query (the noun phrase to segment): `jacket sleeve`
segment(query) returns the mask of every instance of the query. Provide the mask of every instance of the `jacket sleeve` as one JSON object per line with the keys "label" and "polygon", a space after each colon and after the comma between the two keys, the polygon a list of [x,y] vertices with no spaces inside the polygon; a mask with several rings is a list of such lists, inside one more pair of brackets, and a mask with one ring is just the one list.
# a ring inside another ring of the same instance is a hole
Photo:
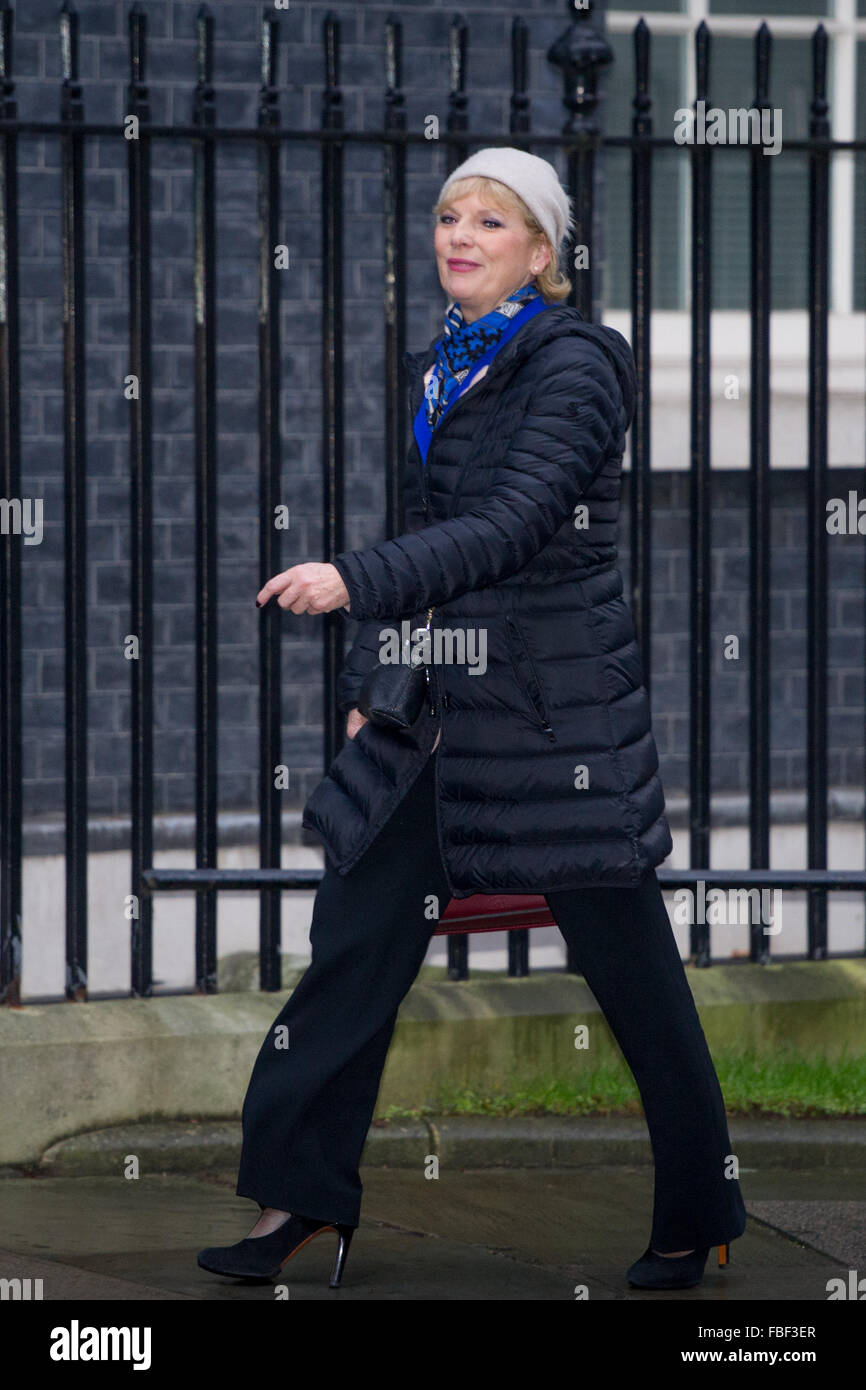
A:
{"label": "jacket sleeve", "polygon": [[[338,708],[345,714],[356,707],[364,678],[377,662],[380,644],[381,618],[366,619],[358,624],[352,645],[346,655],[336,681],[336,696]],[[424,510],[421,499],[416,470],[407,464],[404,476],[403,509],[404,532],[410,533],[421,529],[425,524]],[[366,552],[350,552],[358,554]]]}
{"label": "jacket sleeve", "polygon": [[379,635],[382,624],[380,619],[365,621],[359,624],[352,644],[344,660],[337,677],[336,688],[336,699],[339,710],[346,713],[357,706],[361,686],[366,675],[376,664],[380,642]]}
{"label": "jacket sleeve", "polygon": [[[538,379],[522,419],[501,462],[492,472],[492,485],[482,501],[464,513],[366,549],[343,552],[333,560],[347,587],[352,617],[399,619],[433,605],[446,603],[470,591],[491,586],[517,573],[539,553],[572,515],[575,506],[620,441],[627,423],[621,388],[614,368],[602,350],[588,343],[571,359],[537,363]],[[541,347],[536,356],[543,358],[547,351]]]}

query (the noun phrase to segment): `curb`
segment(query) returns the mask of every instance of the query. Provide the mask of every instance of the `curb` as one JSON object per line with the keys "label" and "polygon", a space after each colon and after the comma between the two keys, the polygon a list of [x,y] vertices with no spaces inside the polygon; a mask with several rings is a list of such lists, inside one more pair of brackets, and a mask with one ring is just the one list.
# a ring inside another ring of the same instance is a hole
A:
{"label": "curb", "polygon": [[[570,1117],[507,1117],[437,1116],[413,1120],[372,1123],[362,1156],[363,1165],[415,1169],[433,1155],[457,1168],[568,1168],[652,1164],[652,1153],[643,1117],[592,1116]],[[191,1174],[236,1169],[240,1155],[240,1121],[165,1121],[100,1129],[67,1138],[46,1149],[34,1171],[56,1177],[115,1176],[135,1154],[144,1173]],[[729,1116],[730,1139],[743,1168],[784,1166],[789,1169],[862,1166],[866,1158],[866,1119],[798,1119]],[[12,1165],[0,1170],[0,1177],[31,1175],[35,1169]]]}

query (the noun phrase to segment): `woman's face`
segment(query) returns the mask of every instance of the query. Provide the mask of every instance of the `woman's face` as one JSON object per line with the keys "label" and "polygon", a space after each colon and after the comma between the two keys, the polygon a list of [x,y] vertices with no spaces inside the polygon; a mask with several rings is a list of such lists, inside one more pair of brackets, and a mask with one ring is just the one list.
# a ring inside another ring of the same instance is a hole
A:
{"label": "woman's face", "polygon": [[476,193],[470,193],[450,202],[438,216],[434,236],[434,246],[441,285],[449,298],[459,302],[466,322],[472,322],[490,311],[529,280],[549,263],[550,253],[543,238],[530,236],[520,213],[495,207]]}

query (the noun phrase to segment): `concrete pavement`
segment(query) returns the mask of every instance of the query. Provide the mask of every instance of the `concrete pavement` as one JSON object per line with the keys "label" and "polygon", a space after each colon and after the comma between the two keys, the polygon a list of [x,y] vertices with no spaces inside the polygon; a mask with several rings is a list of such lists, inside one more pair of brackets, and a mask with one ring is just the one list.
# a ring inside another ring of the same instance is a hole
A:
{"label": "concrete pavement", "polygon": [[[730,1121],[749,1217],[746,1234],[731,1246],[731,1264],[719,1270],[712,1252],[701,1288],[667,1294],[630,1290],[624,1271],[646,1246],[651,1217],[652,1168],[640,1146],[640,1121],[598,1118],[575,1121],[468,1120],[373,1128],[363,1164],[364,1206],[340,1292],[326,1286],[336,1238],[324,1234],[286,1266],[282,1280],[294,1300],[574,1300],[581,1285],[593,1300],[827,1301],[827,1280],[866,1270],[866,1165],[862,1163],[863,1122]],[[253,1203],[235,1196],[235,1138],[201,1125],[195,1146],[183,1146],[166,1127],[139,1127],[69,1143],[65,1164],[59,1153],[28,1175],[8,1169],[0,1179],[0,1278],[40,1278],[45,1300],[274,1300],[273,1285],[244,1285],[198,1269],[194,1256],[203,1245],[232,1243],[248,1233],[258,1212]],[[427,1179],[423,1160],[438,1136],[439,1178]],[[125,1178],[130,1154],[139,1158],[141,1177]]]}

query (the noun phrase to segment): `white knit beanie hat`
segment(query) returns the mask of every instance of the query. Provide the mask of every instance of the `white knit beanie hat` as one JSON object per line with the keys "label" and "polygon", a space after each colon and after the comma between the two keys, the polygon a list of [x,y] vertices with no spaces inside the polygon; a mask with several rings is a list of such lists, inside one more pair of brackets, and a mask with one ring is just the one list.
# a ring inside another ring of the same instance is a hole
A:
{"label": "white knit beanie hat", "polygon": [[448,177],[442,187],[438,201],[443,201],[454,181],[474,176],[482,176],[499,181],[511,189],[521,198],[537,219],[557,254],[567,232],[574,224],[569,198],[561,185],[555,168],[547,160],[513,147],[489,147],[477,151],[456,168]]}

